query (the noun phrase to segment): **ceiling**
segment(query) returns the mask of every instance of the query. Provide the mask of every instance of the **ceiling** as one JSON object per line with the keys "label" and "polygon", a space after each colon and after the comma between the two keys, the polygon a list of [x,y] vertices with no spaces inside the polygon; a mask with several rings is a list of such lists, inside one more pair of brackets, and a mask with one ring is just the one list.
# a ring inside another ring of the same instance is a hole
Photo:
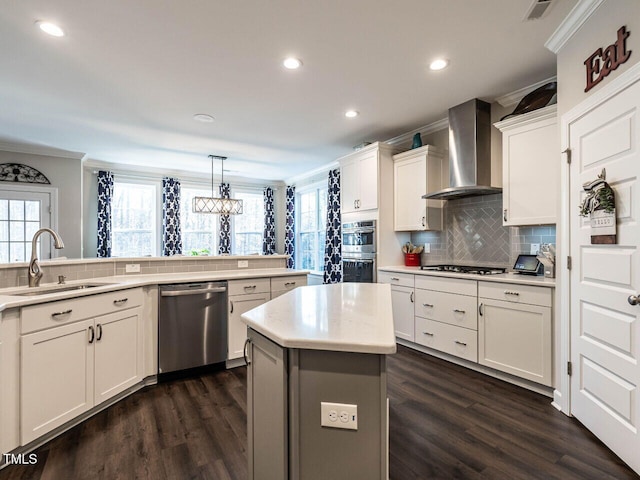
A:
{"label": "ceiling", "polygon": [[[31,143],[85,153],[88,160],[209,173],[209,154],[229,156],[225,165],[232,175],[271,180],[287,179],[330,163],[364,141],[385,140],[446,117],[447,108],[474,97],[489,100],[555,75],[555,56],[543,46],[577,0],[555,0],[542,20],[522,21],[532,0],[325,0],[321,2],[293,0],[247,1],[99,0],[24,0],[3,2],[0,12],[0,65],[0,140]],[[59,39],[43,34],[33,23],[39,19],[58,23],[67,34]],[[441,72],[429,71],[429,61],[438,56],[450,59],[450,66]],[[282,59],[291,55],[303,60],[302,69],[291,71],[282,68]],[[192,119],[197,112],[215,116],[214,123],[199,123]],[[351,120],[343,115],[350,108],[361,113]]]}

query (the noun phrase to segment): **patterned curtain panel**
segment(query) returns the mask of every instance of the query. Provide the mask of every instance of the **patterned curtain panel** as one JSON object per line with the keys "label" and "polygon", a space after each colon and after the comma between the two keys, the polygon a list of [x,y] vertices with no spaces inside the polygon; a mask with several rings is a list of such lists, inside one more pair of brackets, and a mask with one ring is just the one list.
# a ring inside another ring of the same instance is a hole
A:
{"label": "patterned curtain panel", "polygon": [[327,223],[324,262],[324,284],[340,283],[342,281],[341,246],[342,248],[341,229],[340,192],[340,170],[336,169],[329,172],[328,183],[327,208]]}
{"label": "patterned curtain panel", "polygon": [[163,231],[162,252],[163,256],[170,256],[182,253],[181,225],[180,220],[180,183],[178,179],[165,177],[162,180],[162,223]]}
{"label": "patterned curtain panel", "polygon": [[287,260],[287,268],[295,268],[295,221],[294,223],[295,215],[295,186],[286,186],[286,210],[285,233],[285,246],[284,244],[285,254],[290,256]]}
{"label": "patterned curtain panel", "polygon": [[274,192],[272,187],[266,187],[263,192],[264,202],[264,223],[263,246],[263,255],[271,255],[275,253],[275,224],[274,201]]}
{"label": "patterned curtain panel", "polygon": [[112,201],[114,189],[114,178],[112,172],[104,171],[99,171],[97,176],[98,182],[98,192],[97,251],[97,257],[104,258],[111,257],[112,243]]}
{"label": "patterned curtain panel", "polygon": [[[231,254],[231,236],[230,215],[220,215],[219,242],[219,254]],[[230,184],[225,183],[220,185],[219,189],[221,198],[230,198]]]}

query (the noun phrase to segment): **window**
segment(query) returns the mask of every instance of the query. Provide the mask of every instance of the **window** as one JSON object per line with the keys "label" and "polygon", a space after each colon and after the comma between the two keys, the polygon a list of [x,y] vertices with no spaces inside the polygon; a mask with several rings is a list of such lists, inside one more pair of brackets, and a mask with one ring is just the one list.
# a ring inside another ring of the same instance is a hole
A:
{"label": "window", "polygon": [[236,191],[233,196],[243,200],[243,214],[232,216],[233,234],[232,253],[238,255],[245,255],[257,253],[262,253],[264,226],[264,198],[262,192]]}
{"label": "window", "polygon": [[[53,192],[42,190],[35,190],[31,188],[13,187],[0,188],[0,263],[25,262],[29,261],[31,254],[31,240],[39,228],[50,227],[51,196]],[[46,241],[38,240],[38,258],[51,258],[51,237],[44,237]]]}
{"label": "window", "polygon": [[188,256],[191,252],[208,255],[213,255],[217,254],[217,250],[219,215],[195,213],[192,210],[193,197],[198,196],[210,197],[211,193],[211,189],[181,186],[181,193],[180,211],[181,219],[182,243],[182,253]]}
{"label": "window", "polygon": [[305,269],[320,272],[324,270],[324,252],[326,232],[327,189],[323,184],[312,187],[297,194],[296,209],[296,268]]}
{"label": "window", "polygon": [[117,257],[129,257],[152,256],[157,254],[157,247],[158,243],[156,207],[157,203],[156,184],[131,183],[114,181],[114,190],[112,208],[112,256]]}

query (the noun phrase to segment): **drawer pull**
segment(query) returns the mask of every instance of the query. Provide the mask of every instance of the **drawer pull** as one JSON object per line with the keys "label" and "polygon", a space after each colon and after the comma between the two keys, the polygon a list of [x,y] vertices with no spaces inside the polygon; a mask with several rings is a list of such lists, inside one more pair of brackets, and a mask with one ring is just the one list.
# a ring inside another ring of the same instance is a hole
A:
{"label": "drawer pull", "polygon": [[433,337],[434,335],[434,334],[429,332],[423,331],[425,332],[421,332],[425,335]]}
{"label": "drawer pull", "polygon": [[461,342],[457,340],[454,341],[454,342],[459,345],[466,347],[467,345],[467,343]]}
{"label": "drawer pull", "polygon": [[433,308],[434,306],[433,304],[423,303],[423,306],[426,307]]}
{"label": "drawer pull", "polygon": [[117,306],[121,306],[122,305],[128,301],[128,298],[124,298],[122,299],[115,300],[114,299],[113,304]]}
{"label": "drawer pull", "polygon": [[246,291],[247,290],[255,290],[257,287],[257,285],[252,285],[248,286],[244,286],[244,290]]}
{"label": "drawer pull", "polygon": [[455,309],[454,308],[453,312],[457,313],[461,313],[463,314],[467,312],[465,310]]}
{"label": "drawer pull", "polygon": [[390,280],[394,281],[398,281],[401,280],[397,277],[391,277]]}
{"label": "drawer pull", "polygon": [[510,295],[519,296],[519,292],[517,292],[505,290],[504,293],[506,295]]}
{"label": "drawer pull", "polygon": [[284,285],[286,287],[297,285],[296,284],[295,280],[294,282],[285,282]]}
{"label": "drawer pull", "polygon": [[71,309],[60,312],[52,313],[51,315],[52,317],[56,317],[70,314],[72,313],[72,309]]}

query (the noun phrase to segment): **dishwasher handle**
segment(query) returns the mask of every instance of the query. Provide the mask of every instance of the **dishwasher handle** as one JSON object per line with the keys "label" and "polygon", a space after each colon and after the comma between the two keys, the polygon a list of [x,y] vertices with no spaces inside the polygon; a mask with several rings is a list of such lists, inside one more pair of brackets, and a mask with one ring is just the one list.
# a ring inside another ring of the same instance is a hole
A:
{"label": "dishwasher handle", "polygon": [[227,287],[221,286],[222,287],[207,288],[188,290],[180,290],[170,291],[172,290],[161,291],[161,297],[169,297],[184,296],[200,294],[213,293],[223,293],[227,291]]}

